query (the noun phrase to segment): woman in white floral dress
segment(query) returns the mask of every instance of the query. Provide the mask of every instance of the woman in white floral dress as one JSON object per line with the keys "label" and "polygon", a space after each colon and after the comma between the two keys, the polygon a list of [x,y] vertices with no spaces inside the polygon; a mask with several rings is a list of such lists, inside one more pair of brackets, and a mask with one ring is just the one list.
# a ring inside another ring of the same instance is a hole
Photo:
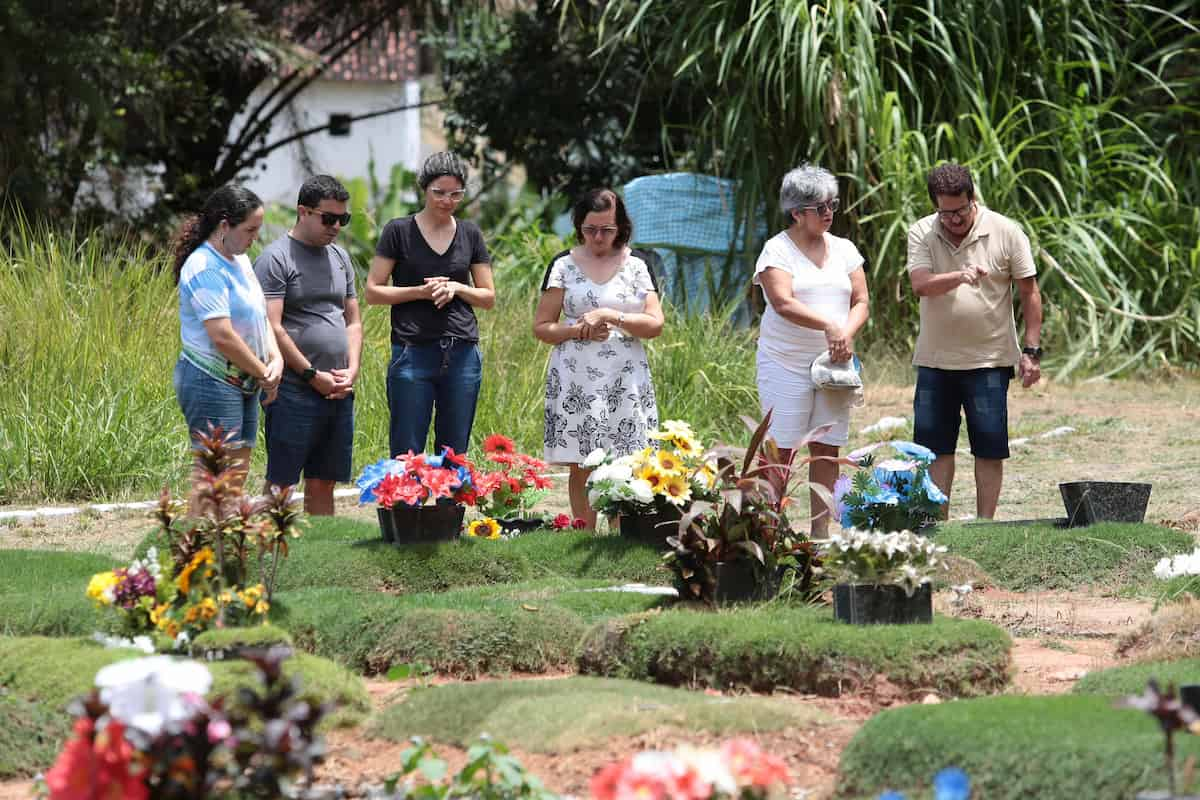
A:
{"label": "woman in white floral dress", "polygon": [[547,271],[534,321],[534,335],[552,346],[546,382],[544,449],[546,462],[570,465],[569,490],[572,513],[594,527],[597,515],[587,502],[585,457],[599,447],[623,456],[648,446],[647,432],[658,427],[657,407],[643,340],[660,335],[664,320],[656,286],[645,256],[628,248],[633,226],[618,195],[608,189],[589,190],[574,206],[573,221],[580,244],[556,257]]}

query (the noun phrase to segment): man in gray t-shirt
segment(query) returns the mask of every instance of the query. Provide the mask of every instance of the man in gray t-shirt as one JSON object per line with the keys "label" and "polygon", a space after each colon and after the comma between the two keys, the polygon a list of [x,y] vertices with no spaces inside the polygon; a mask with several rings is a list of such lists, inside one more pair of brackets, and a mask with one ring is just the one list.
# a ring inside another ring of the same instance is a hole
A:
{"label": "man in gray t-shirt", "polygon": [[276,401],[265,406],[265,428],[268,454],[267,483],[279,486],[296,486],[303,472],[306,513],[317,515],[334,514],[334,483],[350,480],[354,428],[353,387],[360,365],[362,325],[355,287],[355,274],[347,250],[333,243],[343,227],[349,223],[348,190],[332,176],[318,175],[306,181],[300,189],[296,221],[289,232],[266,247],[253,264],[267,301],[267,314],[287,366]]}

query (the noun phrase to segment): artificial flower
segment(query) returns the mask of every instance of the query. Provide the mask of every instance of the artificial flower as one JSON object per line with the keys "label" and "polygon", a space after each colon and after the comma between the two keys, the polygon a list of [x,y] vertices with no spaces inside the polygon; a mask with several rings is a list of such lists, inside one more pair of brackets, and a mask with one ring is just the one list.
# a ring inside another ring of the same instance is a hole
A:
{"label": "artificial flower", "polygon": [[682,475],[675,474],[668,477],[663,485],[662,494],[666,497],[667,501],[677,506],[681,506],[686,502],[691,499],[691,488],[687,481]]}
{"label": "artificial flower", "polygon": [[593,468],[598,466],[605,461],[607,454],[603,448],[596,448],[589,453],[585,458],[582,465],[587,468]]}
{"label": "artificial flower", "polygon": [[177,659],[166,656],[153,656],[114,663],[103,668],[96,674],[95,684],[112,717],[151,736],[156,736],[165,729],[172,730],[192,715],[197,704],[196,698],[207,693],[212,686],[212,675],[204,665],[196,661]]}
{"label": "artificial flower", "polygon": [[470,537],[494,540],[501,538],[501,527],[498,521],[492,518],[489,517],[472,521],[468,526],[467,533]]}
{"label": "artificial flower", "polygon": [[111,605],[114,600],[114,593],[113,589],[119,580],[115,572],[111,570],[93,575],[89,582],[86,592],[87,597],[95,602],[97,606],[104,606]]}
{"label": "artificial flower", "polygon": [[510,438],[497,433],[493,433],[485,438],[483,444],[483,448],[486,454],[502,453],[510,455],[514,455],[516,452],[514,441]]}
{"label": "artificial flower", "polygon": [[52,800],[142,800],[149,796],[140,765],[135,759],[135,751],[124,735],[125,728],[119,720],[112,720],[100,731],[95,731],[91,720],[82,717],[74,724],[75,737],[67,742],[54,765],[46,774],[46,782]]}
{"label": "artificial flower", "polygon": [[668,474],[674,474],[678,472],[683,468],[683,464],[680,458],[670,451],[664,450],[659,450],[656,455],[656,464],[661,471]]}
{"label": "artificial flower", "polygon": [[568,515],[564,513],[559,513],[554,518],[552,522],[552,527],[556,530],[562,530],[570,528],[572,525],[572,518]]}

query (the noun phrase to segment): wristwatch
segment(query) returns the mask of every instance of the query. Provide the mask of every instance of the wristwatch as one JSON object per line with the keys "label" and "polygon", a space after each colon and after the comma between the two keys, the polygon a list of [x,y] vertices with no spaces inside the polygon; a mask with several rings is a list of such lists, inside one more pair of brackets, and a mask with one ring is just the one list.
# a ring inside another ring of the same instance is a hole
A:
{"label": "wristwatch", "polygon": [[301,372],[300,375],[303,381],[307,383],[311,381],[317,373],[317,370],[311,365]]}
{"label": "wristwatch", "polygon": [[1040,361],[1043,355],[1043,348],[1040,346],[1024,346],[1022,349],[1022,354],[1027,355],[1036,360]]}

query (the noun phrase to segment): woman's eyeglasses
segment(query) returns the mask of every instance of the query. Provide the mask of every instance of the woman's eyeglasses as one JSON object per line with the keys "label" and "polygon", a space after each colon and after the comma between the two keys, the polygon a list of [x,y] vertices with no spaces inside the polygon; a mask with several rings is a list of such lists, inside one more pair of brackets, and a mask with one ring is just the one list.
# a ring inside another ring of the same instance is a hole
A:
{"label": "woman's eyeglasses", "polygon": [[839,199],[835,198],[829,201],[808,206],[804,206],[802,210],[806,211],[810,210],[814,211],[819,215],[824,215],[827,211],[831,213],[836,213],[840,207],[840,203]]}
{"label": "woman's eyeglasses", "polygon": [[430,188],[429,190],[434,197],[438,199],[450,199],[456,201],[461,201],[465,195],[465,190],[461,189],[457,190],[445,190],[437,188]]}
{"label": "woman's eyeglasses", "polygon": [[309,212],[320,216],[322,224],[327,227],[332,227],[336,224],[340,224],[343,228],[350,223],[352,217],[351,213],[347,212],[342,214],[338,214],[330,212],[325,212],[310,208]]}
{"label": "woman's eyeglasses", "polygon": [[618,227],[614,226],[604,226],[582,225],[580,230],[584,237],[606,237],[614,235],[619,231]]}

